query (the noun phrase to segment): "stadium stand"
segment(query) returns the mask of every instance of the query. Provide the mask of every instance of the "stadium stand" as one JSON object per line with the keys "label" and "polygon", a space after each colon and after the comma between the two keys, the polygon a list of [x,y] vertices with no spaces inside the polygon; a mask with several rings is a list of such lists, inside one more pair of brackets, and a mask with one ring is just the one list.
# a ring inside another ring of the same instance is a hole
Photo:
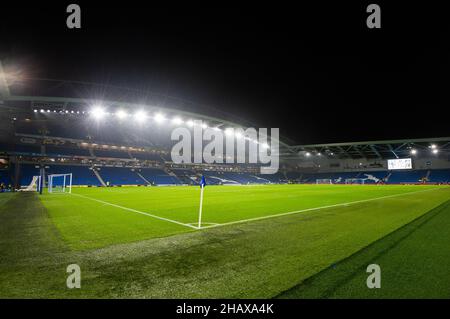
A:
{"label": "stadium stand", "polygon": [[6,185],[8,185],[12,184],[12,182],[9,170],[5,169],[4,170],[0,170],[0,184],[2,183]]}
{"label": "stadium stand", "polygon": [[161,169],[155,168],[143,168],[137,171],[148,181],[152,184],[157,185],[179,185],[183,183],[175,176],[169,175],[168,173]]}
{"label": "stadium stand", "polygon": [[87,149],[77,148],[59,147],[50,145],[46,145],[46,153],[47,155],[56,156],[90,156],[89,150]]}
{"label": "stadium stand", "polygon": [[440,169],[436,169],[438,170],[431,170],[430,173],[429,178],[429,182],[436,183],[450,183],[450,170]]}
{"label": "stadium stand", "polygon": [[93,152],[96,157],[118,158],[130,158],[128,152],[123,151],[119,150],[110,150],[94,149]]}
{"label": "stadium stand", "polygon": [[63,174],[72,173],[72,185],[78,185],[97,186],[101,186],[101,183],[90,168],[86,166],[64,165],[51,165],[47,171],[47,174]]}
{"label": "stadium stand", "polygon": [[103,167],[99,169],[99,173],[104,181],[108,184],[112,186],[123,185],[145,185],[148,183],[137,174],[129,168],[117,167]]}
{"label": "stadium stand", "polygon": [[41,154],[41,150],[39,145],[32,145],[16,144],[12,144],[2,143],[0,146],[1,151],[4,152],[22,154],[40,155]]}
{"label": "stadium stand", "polygon": [[38,175],[39,175],[39,168],[35,167],[37,166],[33,164],[22,164],[20,169],[19,180],[20,185],[23,186],[29,185],[32,180],[33,176]]}
{"label": "stadium stand", "polygon": [[387,182],[387,183],[392,184],[413,183],[420,183],[422,179],[426,176],[427,171],[425,170],[414,170],[412,171],[392,171],[392,174],[388,177]]}
{"label": "stadium stand", "polygon": [[131,156],[134,158],[142,160],[159,161],[163,160],[162,159],[160,155],[156,153],[144,152],[131,152]]}

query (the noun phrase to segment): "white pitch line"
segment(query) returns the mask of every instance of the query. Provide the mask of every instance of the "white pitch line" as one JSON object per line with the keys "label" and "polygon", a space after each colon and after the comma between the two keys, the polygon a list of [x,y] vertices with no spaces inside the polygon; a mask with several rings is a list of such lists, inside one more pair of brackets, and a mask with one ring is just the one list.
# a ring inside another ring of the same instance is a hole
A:
{"label": "white pitch line", "polygon": [[440,190],[435,188],[431,188],[433,189],[429,189],[411,192],[398,194],[390,195],[374,198],[343,203],[324,206],[294,211],[264,216],[247,219],[218,224],[214,225],[206,226],[200,228],[202,229],[213,228],[223,226],[241,223],[247,222],[267,219],[300,213],[305,212],[319,210],[336,207],[343,206],[372,201],[389,198],[403,196],[423,192],[434,190]]}
{"label": "white pitch line", "polygon": [[96,199],[86,196],[78,194],[72,193],[71,194],[71,195],[78,196],[84,198],[101,203],[107,205],[108,205],[125,210],[133,212],[151,217],[161,220],[169,222],[188,227],[195,229],[198,229],[198,227],[183,223],[173,220],[155,215],[140,211],[130,208],[114,204],[104,201]]}

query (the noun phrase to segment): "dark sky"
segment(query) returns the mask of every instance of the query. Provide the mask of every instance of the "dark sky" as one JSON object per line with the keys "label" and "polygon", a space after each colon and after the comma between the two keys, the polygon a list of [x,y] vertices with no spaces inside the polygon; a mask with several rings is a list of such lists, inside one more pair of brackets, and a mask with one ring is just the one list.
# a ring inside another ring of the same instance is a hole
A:
{"label": "dark sky", "polygon": [[450,132],[445,110],[449,106],[443,101],[448,89],[443,82],[448,59],[443,53],[442,44],[449,39],[439,25],[438,9],[401,4],[397,7],[379,2],[382,9],[382,30],[368,30],[365,24],[367,1],[351,5],[322,3],[314,7],[260,4],[243,6],[238,2],[212,6],[190,7],[173,3],[165,7],[146,2],[98,2],[97,6],[85,1],[72,1],[80,4],[82,11],[82,30],[68,30],[65,25],[67,3],[13,7],[2,7],[0,57],[7,65],[21,67],[29,77],[56,78],[119,85],[171,95],[209,105],[240,118],[245,118],[260,127],[280,127],[282,134],[300,144],[309,143],[343,142],[382,139],[449,136]]}

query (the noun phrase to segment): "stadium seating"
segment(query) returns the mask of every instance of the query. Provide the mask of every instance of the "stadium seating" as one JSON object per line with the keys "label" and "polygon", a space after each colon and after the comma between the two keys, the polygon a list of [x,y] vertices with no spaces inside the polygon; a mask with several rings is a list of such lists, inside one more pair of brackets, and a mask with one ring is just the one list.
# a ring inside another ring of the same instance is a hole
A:
{"label": "stadium seating", "polygon": [[407,170],[403,171],[391,171],[391,175],[389,177],[387,181],[387,183],[391,184],[412,183],[420,183],[421,179],[425,177],[427,175],[427,171],[425,170]]}
{"label": "stadium seating", "polygon": [[198,176],[194,171],[186,169],[173,169],[172,171],[183,184],[194,185],[194,184],[198,184]]}
{"label": "stadium seating", "polygon": [[101,186],[101,183],[89,167],[85,166],[65,165],[51,165],[47,171],[47,175],[50,174],[63,174],[72,173],[72,185],[80,185],[97,186]]}
{"label": "stadium seating", "polygon": [[[205,175],[208,185],[264,184],[271,183],[287,183],[285,175],[279,172],[271,175],[206,170],[197,172],[189,169],[178,169],[164,170],[160,168],[142,168],[136,169],[121,167],[99,167],[99,173],[103,180],[111,185],[144,185],[148,184],[161,185],[177,185],[184,184],[193,185],[198,184],[199,175]],[[344,184],[346,179],[355,178],[364,179],[364,184],[373,184],[380,182],[391,184],[420,183],[428,176],[427,183],[450,183],[450,169],[436,169],[434,170],[376,171],[313,173],[288,172],[286,176],[291,180],[301,183],[316,183],[316,179],[331,179],[334,184]],[[73,185],[83,185],[100,186],[101,182],[88,166],[68,165],[56,165],[52,164],[47,166],[46,174],[52,174],[73,173]],[[33,164],[22,164],[20,169],[19,184],[25,186],[30,183],[34,175],[39,175],[39,169]],[[0,181],[9,184],[14,180],[10,176],[15,169],[12,168],[0,171]],[[64,149],[64,153],[72,155],[80,149],[75,151]]]}
{"label": "stadium seating", "polygon": [[9,144],[4,143],[0,144],[0,152],[16,153],[21,154],[39,155],[41,154],[41,150],[39,145],[34,145],[26,144],[28,145],[22,144]]}
{"label": "stadium seating", "polygon": [[97,149],[93,150],[93,152],[96,157],[116,158],[130,158],[129,153],[124,151],[118,150],[106,150]]}
{"label": "stadium seating", "polygon": [[156,153],[142,152],[132,152],[131,155],[134,158],[141,160],[146,160],[162,162],[162,159],[160,155]]}
{"label": "stadium seating", "polygon": [[51,145],[47,145],[46,148],[46,153],[47,155],[56,156],[91,156],[88,149],[76,148],[63,147],[59,147]]}
{"label": "stadium seating", "polygon": [[39,169],[40,168],[36,168],[36,165],[30,164],[22,164],[20,168],[19,180],[19,184],[22,186],[26,186],[30,184],[32,180],[33,176],[38,175],[40,174]]}
{"label": "stadium seating", "polygon": [[441,169],[438,169],[434,170],[430,170],[429,181],[429,182],[434,183],[450,183],[450,170]]}
{"label": "stadium seating", "polygon": [[156,168],[143,168],[139,170],[139,172],[144,178],[152,184],[159,185],[171,185],[169,184],[177,185],[182,184],[180,180],[175,176],[170,175],[165,172],[164,170]]}
{"label": "stadium seating", "polygon": [[101,176],[105,183],[108,183],[113,186],[114,185],[145,185],[148,183],[143,179],[134,171],[129,168],[117,167],[101,167],[99,171],[100,176]]}
{"label": "stadium seating", "polygon": [[7,169],[3,170],[0,170],[0,184],[3,183],[8,186],[9,185],[12,183],[9,170],[5,170]]}

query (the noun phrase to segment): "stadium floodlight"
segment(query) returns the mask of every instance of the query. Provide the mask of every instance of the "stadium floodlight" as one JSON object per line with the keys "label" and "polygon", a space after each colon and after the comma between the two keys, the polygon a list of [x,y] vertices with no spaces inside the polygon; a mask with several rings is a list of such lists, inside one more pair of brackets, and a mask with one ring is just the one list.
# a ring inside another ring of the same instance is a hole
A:
{"label": "stadium floodlight", "polygon": [[269,147],[270,146],[266,143],[264,143],[260,146],[264,149],[268,149]]}
{"label": "stadium floodlight", "polygon": [[118,110],[115,114],[118,119],[125,119],[127,117],[127,113],[123,110]]}
{"label": "stadium floodlight", "polygon": [[183,120],[179,117],[176,117],[172,119],[172,123],[178,125],[179,125],[183,124]]}
{"label": "stadium floodlight", "polygon": [[432,150],[433,155],[434,154],[436,154],[440,151],[439,150],[435,148],[435,149]]}
{"label": "stadium floodlight", "polygon": [[51,112],[48,108],[47,111],[47,113],[50,113]]}
{"label": "stadium floodlight", "polygon": [[204,129],[208,128],[208,125],[206,123],[202,123],[201,127]]}
{"label": "stadium floodlight", "polygon": [[430,147],[433,149],[436,149],[437,148],[436,144],[432,144]]}
{"label": "stadium floodlight", "polygon": [[194,121],[192,120],[188,120],[186,124],[190,127],[193,127],[194,123]]}
{"label": "stadium floodlight", "polygon": [[40,109],[40,112],[43,113],[45,112],[44,109]]}
{"label": "stadium floodlight", "polygon": [[34,113],[37,113],[39,111],[36,109],[34,109]]}
{"label": "stadium floodlight", "polygon": [[[105,115],[106,114],[105,111],[102,106],[96,105],[96,107],[95,105],[91,111],[91,115],[97,120],[98,120],[102,119]],[[68,113],[67,109],[66,112],[67,113]]]}
{"label": "stadium floodlight", "polygon": [[319,152],[316,154],[319,156],[321,156],[321,153]]}
{"label": "stadium floodlight", "polygon": [[222,130],[218,127],[214,127],[213,130],[216,131],[220,131]]}
{"label": "stadium floodlight", "polygon": [[240,138],[244,137],[243,136],[241,132],[236,132],[235,137],[236,135],[236,138],[240,139]]}
{"label": "stadium floodlight", "polygon": [[310,152],[306,152],[305,155],[307,157],[311,156],[311,153]]}
{"label": "stadium floodlight", "polygon": [[146,120],[147,116],[147,115],[144,110],[140,110],[138,111],[134,114],[134,118],[138,123],[142,123]]}
{"label": "stadium floodlight", "polygon": [[165,121],[165,118],[164,114],[160,113],[156,113],[154,117],[154,119],[157,123],[161,123]]}
{"label": "stadium floodlight", "polygon": [[413,155],[417,154],[417,150],[415,149],[411,149],[410,153]]}

